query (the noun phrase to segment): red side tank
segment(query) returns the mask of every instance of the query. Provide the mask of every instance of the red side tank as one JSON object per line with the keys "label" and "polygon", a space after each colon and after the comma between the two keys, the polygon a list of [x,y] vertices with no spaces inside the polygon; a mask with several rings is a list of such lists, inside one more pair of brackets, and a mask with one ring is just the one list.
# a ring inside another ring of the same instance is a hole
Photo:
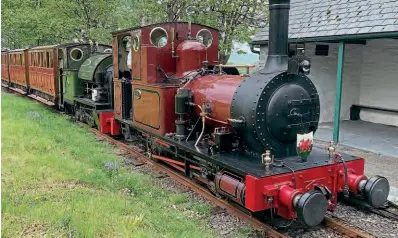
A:
{"label": "red side tank", "polygon": [[[203,77],[198,78],[188,83],[185,87],[191,89],[193,93],[193,99],[194,103],[202,106],[204,104],[209,104],[211,108],[211,112],[208,116],[212,119],[223,122],[227,122],[230,117],[230,109],[232,100],[234,93],[241,82],[244,78],[240,76],[232,75],[208,75]],[[222,122],[219,126],[224,126]],[[197,110],[198,114],[201,111]]]}
{"label": "red side tank", "polygon": [[206,46],[201,43],[195,40],[186,40],[178,45],[176,52],[177,57],[176,73],[176,77],[182,77],[194,70],[202,68],[204,60],[206,62]]}

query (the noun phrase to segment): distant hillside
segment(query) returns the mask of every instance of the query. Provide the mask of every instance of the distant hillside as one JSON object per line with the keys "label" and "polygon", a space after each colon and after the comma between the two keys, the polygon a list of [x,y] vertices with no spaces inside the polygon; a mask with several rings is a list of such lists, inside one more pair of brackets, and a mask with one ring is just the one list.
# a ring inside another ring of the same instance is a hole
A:
{"label": "distant hillside", "polygon": [[258,65],[259,60],[259,56],[260,55],[251,53],[243,54],[239,54],[235,52],[233,52],[230,57],[228,64],[251,64]]}

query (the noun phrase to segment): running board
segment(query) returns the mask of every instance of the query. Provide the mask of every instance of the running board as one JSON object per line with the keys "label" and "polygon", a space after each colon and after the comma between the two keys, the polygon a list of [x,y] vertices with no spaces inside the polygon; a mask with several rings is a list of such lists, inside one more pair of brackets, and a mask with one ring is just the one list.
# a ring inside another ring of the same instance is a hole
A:
{"label": "running board", "polygon": [[9,89],[10,89],[21,94],[26,95],[27,93],[27,92],[21,89],[12,87],[9,87]]}
{"label": "running board", "polygon": [[50,106],[54,106],[55,104],[51,101],[45,99],[41,97],[31,94],[29,94],[28,97],[32,98],[45,104]]}

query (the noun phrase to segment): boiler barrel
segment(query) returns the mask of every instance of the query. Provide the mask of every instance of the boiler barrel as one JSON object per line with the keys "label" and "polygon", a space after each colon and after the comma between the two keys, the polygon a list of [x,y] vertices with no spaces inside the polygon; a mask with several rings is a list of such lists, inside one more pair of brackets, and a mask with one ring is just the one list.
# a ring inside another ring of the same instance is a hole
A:
{"label": "boiler barrel", "polygon": [[[230,75],[208,75],[203,77],[195,79],[187,84],[186,87],[191,89],[193,94],[193,102],[198,105],[202,106],[206,104],[210,106],[211,110],[209,117],[219,121],[227,122],[230,117],[230,109],[233,96],[236,90],[239,86],[241,82],[244,78],[240,76]],[[198,115],[201,111],[197,108],[196,111]],[[225,126],[224,124],[219,126]]]}

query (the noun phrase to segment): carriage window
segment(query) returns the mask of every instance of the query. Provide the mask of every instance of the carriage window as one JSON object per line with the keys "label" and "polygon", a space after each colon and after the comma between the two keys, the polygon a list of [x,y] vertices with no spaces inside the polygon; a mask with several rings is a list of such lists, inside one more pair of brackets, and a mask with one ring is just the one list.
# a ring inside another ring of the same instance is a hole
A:
{"label": "carriage window", "polygon": [[52,52],[47,53],[50,55],[48,55],[49,59],[49,67],[52,68],[53,68],[53,57]]}
{"label": "carriage window", "polygon": [[151,44],[159,48],[160,48],[164,47],[167,43],[168,39],[168,36],[166,30],[160,27],[157,27],[152,30],[150,34],[150,38]]}
{"label": "carriage window", "polygon": [[206,47],[207,48],[211,46],[213,39],[212,35],[210,31],[206,29],[202,29],[197,33],[196,38],[197,40],[205,45]]}
{"label": "carriage window", "polygon": [[43,55],[44,56],[43,59],[43,65],[46,69],[48,66],[48,52],[44,52]]}
{"label": "carriage window", "polygon": [[37,68],[38,64],[38,55],[36,51],[34,54],[34,66],[36,66]]}
{"label": "carriage window", "polygon": [[140,46],[140,44],[139,37],[137,36],[135,36],[133,40],[133,47],[134,51],[138,51]]}
{"label": "carriage window", "polygon": [[122,40],[123,47],[125,48],[126,52],[128,52],[131,48],[131,36],[125,36]]}
{"label": "carriage window", "polygon": [[83,57],[83,52],[82,50],[78,48],[75,48],[71,50],[70,55],[71,59],[75,61],[80,61]]}

